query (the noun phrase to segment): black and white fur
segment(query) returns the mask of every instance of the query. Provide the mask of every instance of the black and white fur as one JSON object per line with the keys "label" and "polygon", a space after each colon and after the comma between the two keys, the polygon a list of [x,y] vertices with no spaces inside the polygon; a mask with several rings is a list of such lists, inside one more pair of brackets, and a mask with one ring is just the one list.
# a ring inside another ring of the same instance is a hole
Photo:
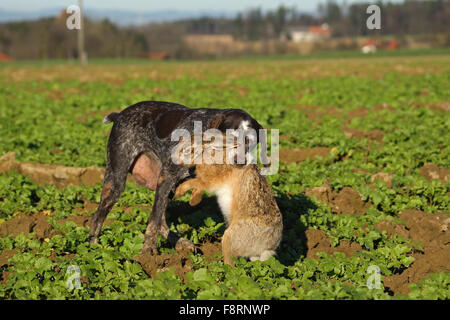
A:
{"label": "black and white fur", "polygon": [[185,129],[193,133],[194,121],[202,121],[202,131],[212,128],[218,129],[224,133],[229,129],[246,129],[251,128],[257,131],[263,127],[245,111],[238,109],[210,109],[206,108],[192,109],[179,104],[156,101],[143,101],[130,106],[119,113],[112,113],[104,118],[103,123],[114,122],[107,145],[107,161],[100,203],[91,220],[90,229],[91,243],[97,243],[101,228],[106,217],[124,190],[128,173],[132,173],[138,183],[156,191],[155,199],[145,234],[145,240],[142,252],[157,253],[156,242],[159,233],[177,248],[183,248],[194,249],[193,244],[186,239],[181,238],[169,231],[165,217],[170,195],[174,192],[178,184],[191,175],[188,166],[178,165],[171,160],[171,151],[178,141],[171,141],[171,133],[176,129]]}

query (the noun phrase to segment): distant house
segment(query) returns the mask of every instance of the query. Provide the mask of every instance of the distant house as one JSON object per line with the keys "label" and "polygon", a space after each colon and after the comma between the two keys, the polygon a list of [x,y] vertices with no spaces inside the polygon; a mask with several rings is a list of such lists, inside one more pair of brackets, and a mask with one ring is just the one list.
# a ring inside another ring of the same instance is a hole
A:
{"label": "distant house", "polygon": [[284,35],[283,36],[283,40],[289,40],[294,42],[298,42],[315,41],[328,38],[331,36],[331,29],[328,24],[325,23],[319,26],[300,26],[288,27]]}
{"label": "distant house", "polygon": [[391,40],[386,44],[385,49],[388,50],[397,50],[399,46],[399,44],[397,40],[393,39]]}
{"label": "distant house", "polygon": [[364,54],[373,53],[377,51],[377,44],[375,40],[373,39],[367,39],[363,44],[363,45],[361,48],[361,50]]}
{"label": "distant house", "polygon": [[9,62],[13,60],[13,59],[8,56],[7,55],[0,52],[0,62]]}
{"label": "distant house", "polygon": [[388,41],[377,40],[369,38],[365,40],[360,50],[364,53],[373,53],[377,51],[378,49],[391,50],[397,50],[399,46],[399,42],[395,39],[387,40]]}

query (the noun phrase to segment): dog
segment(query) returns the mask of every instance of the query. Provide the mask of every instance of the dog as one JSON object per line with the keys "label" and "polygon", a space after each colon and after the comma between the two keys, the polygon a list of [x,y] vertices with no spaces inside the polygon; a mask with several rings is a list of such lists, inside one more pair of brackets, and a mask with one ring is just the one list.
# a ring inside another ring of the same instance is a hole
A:
{"label": "dog", "polygon": [[111,113],[104,118],[103,123],[113,122],[107,145],[107,160],[100,201],[99,205],[91,220],[90,227],[90,243],[98,243],[98,239],[104,220],[124,190],[128,173],[132,174],[138,184],[156,192],[152,210],[145,233],[145,241],[141,253],[157,254],[157,236],[160,234],[179,250],[186,250],[194,251],[196,247],[188,240],[180,237],[169,230],[166,221],[165,214],[170,198],[178,185],[192,175],[192,170],[186,165],[174,163],[171,154],[178,142],[171,139],[172,132],[177,129],[183,129],[193,134],[194,130],[194,121],[201,121],[202,130],[216,129],[223,133],[228,129],[236,130],[241,129],[245,130],[252,129],[257,132],[264,128],[245,111],[240,109],[217,109],[201,108],[195,109],[174,103],[159,101],[143,101],[130,106],[118,113]]}

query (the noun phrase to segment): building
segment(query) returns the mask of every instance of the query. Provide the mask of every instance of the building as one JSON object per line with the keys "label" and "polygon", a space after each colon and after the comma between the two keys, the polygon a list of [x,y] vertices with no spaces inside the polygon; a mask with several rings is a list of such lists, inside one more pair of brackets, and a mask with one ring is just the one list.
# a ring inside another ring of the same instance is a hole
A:
{"label": "building", "polygon": [[284,40],[289,40],[295,42],[307,42],[320,40],[328,38],[331,36],[331,29],[328,24],[325,23],[319,26],[300,26],[288,27],[285,33],[282,38]]}
{"label": "building", "polygon": [[366,39],[361,48],[361,51],[365,54],[371,53],[375,53],[377,50],[377,42],[373,39]]}
{"label": "building", "polygon": [[13,59],[8,56],[7,55],[0,52],[0,62],[9,62],[13,60]]}

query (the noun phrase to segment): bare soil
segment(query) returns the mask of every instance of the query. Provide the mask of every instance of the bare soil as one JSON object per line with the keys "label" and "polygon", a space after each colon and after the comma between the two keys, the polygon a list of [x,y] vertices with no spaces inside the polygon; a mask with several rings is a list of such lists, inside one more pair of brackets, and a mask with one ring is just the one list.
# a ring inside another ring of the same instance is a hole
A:
{"label": "bare soil", "polygon": [[315,229],[311,229],[304,232],[307,240],[307,257],[317,259],[319,258],[315,255],[319,252],[324,252],[331,255],[335,252],[339,252],[344,253],[347,257],[351,257],[356,251],[360,251],[364,250],[358,243],[345,241],[341,240],[336,247],[332,247],[330,239],[320,230]]}
{"label": "bare soil", "polygon": [[419,173],[419,175],[423,176],[425,179],[429,181],[434,179],[438,179],[442,181],[444,183],[450,180],[450,170],[447,169],[443,167],[440,167],[436,165],[431,163],[426,163],[421,169]]}
{"label": "bare soil", "polygon": [[363,201],[361,196],[359,192],[349,187],[344,187],[341,191],[337,192],[331,188],[327,183],[326,185],[319,187],[312,188],[305,191],[305,195],[309,197],[315,197],[322,202],[326,203],[332,208],[332,212],[338,214],[364,214],[371,203]]}
{"label": "bare soil", "polygon": [[[0,173],[12,171],[16,171],[23,175],[28,177],[32,181],[41,185],[45,185],[47,184],[54,185],[59,188],[63,188],[69,186],[77,186],[82,185],[93,186],[97,184],[98,182],[103,181],[105,170],[104,168],[92,166],[88,167],[72,167],[56,164],[44,164],[32,162],[21,162],[16,160],[15,156],[15,152],[8,152],[0,158]],[[126,180],[133,180],[133,176],[129,175]],[[58,150],[53,150],[52,153],[58,153]]]}
{"label": "bare soil", "polygon": [[[192,261],[189,256],[192,252],[185,251],[181,251],[173,254],[164,253],[157,255],[143,254],[135,258],[136,261],[140,263],[145,272],[152,278],[157,277],[157,273],[166,271],[173,267],[175,274],[179,275],[183,281],[186,281],[185,274],[191,270]],[[214,261],[219,259],[221,252],[221,242],[215,242],[213,243],[206,243],[200,246],[197,250],[205,256],[207,261]]]}
{"label": "bare soil", "polygon": [[[11,219],[0,224],[0,236],[16,236],[22,233],[28,235],[33,232],[35,233],[34,239],[44,240],[61,233],[53,228],[47,221],[50,216],[49,212],[44,211],[29,215],[21,213]],[[145,272],[152,277],[157,277],[157,273],[166,271],[170,268],[173,267],[176,274],[185,280],[185,274],[191,270],[192,261],[190,257],[191,251],[180,251],[174,254],[163,253],[158,255],[145,254],[138,256],[135,260],[140,263]],[[218,261],[221,257],[221,242],[207,242],[197,247],[197,252],[203,254],[207,261]],[[90,218],[83,215],[75,215],[56,221],[62,225],[69,221],[76,223],[80,227],[85,227],[90,225]],[[16,253],[17,249],[5,250],[0,253],[0,267],[8,264],[8,260]],[[83,210],[91,210],[97,204],[87,203]],[[7,280],[8,274],[4,272],[0,279],[0,284]],[[107,226],[115,221],[111,219],[106,219],[104,225]],[[128,211],[136,207],[124,207],[124,211]],[[145,206],[146,209],[150,207]]]}
{"label": "bare soil", "polygon": [[383,142],[384,133],[383,131],[375,129],[376,130],[366,131],[359,129],[345,128],[344,131],[344,135],[350,138],[362,139],[366,139],[374,141],[376,141],[379,143]]}
{"label": "bare soil", "polygon": [[1,157],[0,158],[0,172],[5,172],[14,170],[28,177],[32,181],[41,185],[50,184],[61,188],[72,185],[86,185],[93,186],[98,182],[103,180],[105,169],[93,166],[83,168],[77,167],[71,167],[55,164],[50,165],[31,162],[20,162],[15,159],[15,152],[9,152]]}
{"label": "bare soil", "polygon": [[[15,237],[22,233],[28,235],[33,232],[35,233],[34,238],[42,240],[53,236],[59,233],[48,223],[47,219],[51,216],[50,212],[43,211],[31,215],[23,213],[20,213],[11,219],[0,224],[0,236],[6,236],[11,235]],[[90,222],[90,218],[83,215],[73,215],[63,219],[57,220],[57,223],[62,224],[71,221],[81,227],[89,226]],[[115,220],[107,219],[104,224],[106,226],[111,224]]]}
{"label": "bare soil", "polygon": [[390,188],[392,188],[392,176],[387,173],[383,172],[379,172],[371,176],[371,181],[372,185],[376,180],[384,181],[385,182],[387,187]]}
{"label": "bare soil", "polygon": [[280,160],[288,164],[292,163],[296,163],[304,161],[307,159],[314,160],[318,156],[322,157],[326,157],[331,153],[331,148],[321,147],[314,148],[309,148],[301,149],[303,148],[287,149],[279,149],[279,156]]}
{"label": "bare soil", "polygon": [[407,224],[406,225],[395,223],[388,221],[381,221],[374,226],[380,230],[385,230],[389,236],[399,235],[411,240],[415,243],[420,243],[423,250],[414,250],[412,254],[415,260],[407,269],[403,270],[399,273],[384,278],[384,285],[388,288],[395,294],[409,294],[409,284],[416,283],[432,274],[450,270],[450,234],[448,230],[450,222],[450,215],[446,213],[434,214],[428,214],[424,212],[415,210],[405,210],[399,214],[399,219]]}

